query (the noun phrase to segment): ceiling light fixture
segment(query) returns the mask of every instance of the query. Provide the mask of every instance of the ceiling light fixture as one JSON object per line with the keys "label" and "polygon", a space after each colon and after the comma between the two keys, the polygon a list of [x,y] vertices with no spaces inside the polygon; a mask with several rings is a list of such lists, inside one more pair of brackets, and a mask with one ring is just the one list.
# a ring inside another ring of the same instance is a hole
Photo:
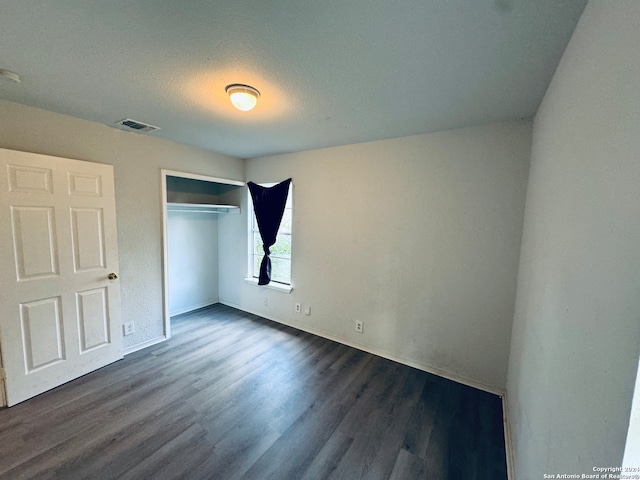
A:
{"label": "ceiling light fixture", "polygon": [[252,109],[256,106],[259,95],[260,97],[260,92],[256,89],[250,86],[242,84],[230,84],[225,87],[225,91],[229,94],[230,99],[233,105],[239,110],[244,111],[248,111]]}
{"label": "ceiling light fixture", "polygon": [[8,70],[2,69],[0,67],[0,78],[4,78],[12,81],[16,83],[20,83],[21,81],[21,76],[16,73]]}

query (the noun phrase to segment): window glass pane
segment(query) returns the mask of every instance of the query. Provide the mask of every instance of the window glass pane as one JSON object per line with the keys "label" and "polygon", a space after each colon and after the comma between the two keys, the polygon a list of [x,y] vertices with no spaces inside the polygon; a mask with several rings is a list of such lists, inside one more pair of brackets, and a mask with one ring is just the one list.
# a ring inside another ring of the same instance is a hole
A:
{"label": "window glass pane", "polygon": [[271,260],[272,266],[271,277],[272,281],[289,284],[291,283],[291,261],[287,259],[273,258],[272,256]]}
{"label": "window glass pane", "polygon": [[271,256],[280,257],[285,257],[289,259],[291,258],[291,235],[278,235],[276,243],[270,248]]}
{"label": "window glass pane", "polygon": [[[283,257],[291,258],[291,235],[278,235],[275,243],[270,250],[272,255]],[[253,254],[264,255],[262,240],[259,232],[254,232],[253,237]]]}
{"label": "window glass pane", "polygon": [[[289,259],[285,259],[270,257],[272,266],[271,275],[271,280],[277,282],[289,284],[291,283],[291,262]],[[253,256],[253,277],[258,278],[259,276],[260,266],[263,256]]]}
{"label": "window glass pane", "polygon": [[285,209],[278,233],[291,233],[292,217],[292,210],[290,209]]}

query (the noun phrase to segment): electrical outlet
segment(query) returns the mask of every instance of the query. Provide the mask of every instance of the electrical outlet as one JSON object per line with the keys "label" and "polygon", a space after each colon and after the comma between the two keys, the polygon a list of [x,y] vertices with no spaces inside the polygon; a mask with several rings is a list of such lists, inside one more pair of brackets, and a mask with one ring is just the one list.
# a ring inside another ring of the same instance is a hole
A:
{"label": "electrical outlet", "polygon": [[297,313],[301,313],[301,305],[300,303],[296,303],[295,306],[295,312]]}
{"label": "electrical outlet", "polygon": [[268,307],[269,305],[269,301],[268,297],[264,297],[263,302],[263,306]]}
{"label": "electrical outlet", "polygon": [[123,324],[123,330],[124,336],[132,335],[135,331],[135,329],[134,322],[127,322]]}
{"label": "electrical outlet", "polygon": [[355,328],[356,332],[361,333],[363,333],[363,321],[359,320],[356,320],[355,323]]}
{"label": "electrical outlet", "polygon": [[311,310],[310,306],[306,306],[308,307],[305,307],[304,311],[305,315],[309,316],[310,314],[311,316]]}

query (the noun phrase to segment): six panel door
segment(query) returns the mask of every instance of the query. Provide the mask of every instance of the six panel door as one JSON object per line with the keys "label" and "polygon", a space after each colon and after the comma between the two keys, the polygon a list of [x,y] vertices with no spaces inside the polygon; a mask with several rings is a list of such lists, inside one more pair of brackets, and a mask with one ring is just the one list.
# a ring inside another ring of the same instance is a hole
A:
{"label": "six panel door", "polygon": [[118,261],[113,166],[16,151],[0,149],[0,350],[5,371],[7,404],[13,405],[122,358],[122,342],[119,279],[109,279],[109,274],[118,272]]}

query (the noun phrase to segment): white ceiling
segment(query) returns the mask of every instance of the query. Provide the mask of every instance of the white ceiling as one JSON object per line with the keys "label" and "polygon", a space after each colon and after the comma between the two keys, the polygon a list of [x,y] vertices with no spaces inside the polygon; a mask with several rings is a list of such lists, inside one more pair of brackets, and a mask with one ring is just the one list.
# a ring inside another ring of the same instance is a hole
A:
{"label": "white ceiling", "polygon": [[[244,158],[404,136],[534,115],[587,0],[101,0],[3,0],[0,4],[0,67],[20,73],[23,80],[19,85],[0,78],[0,98],[107,124],[128,117],[162,128],[149,134]],[[230,105],[223,88],[230,83],[249,83],[263,93],[257,107],[252,112],[239,112]]]}

